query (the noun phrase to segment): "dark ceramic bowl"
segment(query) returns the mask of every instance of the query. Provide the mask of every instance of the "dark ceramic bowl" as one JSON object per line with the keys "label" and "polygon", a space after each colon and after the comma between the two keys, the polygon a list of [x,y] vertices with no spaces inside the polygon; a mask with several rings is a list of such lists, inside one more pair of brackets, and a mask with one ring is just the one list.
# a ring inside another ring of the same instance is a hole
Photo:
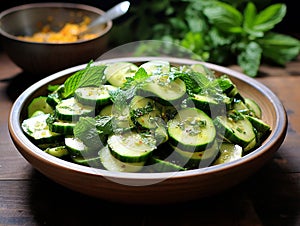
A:
{"label": "dark ceramic bowl", "polygon": [[[60,84],[64,82],[66,78],[77,71],[86,67],[86,64],[64,70],[41,80],[30,87],[22,93],[12,106],[8,122],[10,135],[15,145],[19,151],[28,161],[35,168],[43,174],[59,184],[71,189],[87,195],[116,202],[158,204],[186,201],[209,196],[217,194],[238,184],[246,179],[260,169],[265,163],[271,159],[284,140],[286,135],[287,125],[287,118],[285,109],[275,94],[268,88],[254,79],[233,70],[212,64],[203,63],[209,68],[215,71],[219,74],[227,74],[237,86],[242,95],[253,98],[262,108],[262,119],[268,123],[272,128],[272,132],[262,145],[247,155],[235,161],[231,162],[199,169],[168,173],[118,173],[84,166],[72,163],[52,156],[44,152],[36,146],[26,137],[21,128],[21,122],[26,116],[27,107],[31,100],[38,96],[47,94],[47,86],[50,84]],[[136,63],[141,63],[157,58],[151,58],[120,58],[102,61],[107,62],[126,61]],[[192,60],[175,58],[160,58],[167,60],[173,64],[178,65],[200,63]]]}
{"label": "dark ceramic bowl", "polygon": [[45,76],[70,67],[88,62],[88,61],[97,59],[102,53],[106,51],[108,39],[108,34],[112,27],[111,21],[106,24],[105,28],[101,30],[96,38],[90,40],[67,43],[43,43],[20,40],[17,36],[21,35],[25,35],[29,36],[40,30],[42,26],[49,24],[51,29],[56,30],[61,27],[67,22],[80,23],[85,15],[92,20],[104,13],[103,11],[97,8],[82,4],[64,3],[35,3],[18,6],[8,9],[0,13],[0,33],[2,45],[4,49],[13,62],[25,71],[31,74]]}

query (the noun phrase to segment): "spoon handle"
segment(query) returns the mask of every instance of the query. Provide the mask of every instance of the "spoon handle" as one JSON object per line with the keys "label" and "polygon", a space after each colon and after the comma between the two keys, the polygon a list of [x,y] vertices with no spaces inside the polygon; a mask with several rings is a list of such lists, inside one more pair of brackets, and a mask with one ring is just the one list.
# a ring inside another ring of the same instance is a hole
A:
{"label": "spoon handle", "polygon": [[112,20],[124,14],[128,11],[130,4],[130,2],[129,1],[125,1],[116,5],[107,11],[101,16],[92,22],[88,27],[88,29],[91,29],[95,27],[100,25],[101,24],[105,23],[110,20]]}

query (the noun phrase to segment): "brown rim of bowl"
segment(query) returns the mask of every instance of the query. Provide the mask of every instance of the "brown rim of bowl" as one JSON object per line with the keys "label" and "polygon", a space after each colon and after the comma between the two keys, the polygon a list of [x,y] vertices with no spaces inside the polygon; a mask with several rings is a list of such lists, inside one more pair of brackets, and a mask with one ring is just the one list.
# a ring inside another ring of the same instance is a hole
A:
{"label": "brown rim of bowl", "polygon": [[[96,7],[91,6],[82,4],[72,3],[62,3],[56,2],[58,3],[52,2],[54,3],[48,2],[50,3],[34,3],[21,5],[10,8],[1,12],[0,15],[0,26],[2,18],[11,13],[16,12],[22,10],[33,8],[42,8],[46,7],[59,8],[66,8],[84,10],[88,11],[93,12],[100,15],[105,13],[106,12]],[[8,33],[0,27],[0,34],[6,37],[20,42],[36,44],[51,45],[68,45],[76,43],[85,43],[96,39],[103,36],[104,35],[110,31],[113,25],[113,21],[109,21],[104,29],[95,38],[84,40],[74,42],[54,43],[39,42],[27,41],[17,38],[16,36]]]}
{"label": "brown rim of bowl", "polygon": [[[287,129],[287,117],[285,109],[281,102],[278,98],[268,87],[252,78],[234,70],[213,64],[209,63],[186,59],[167,57],[125,57],[98,61],[97,64],[104,63],[110,63],[119,61],[142,62],[158,59],[164,59],[176,64],[183,64],[202,63],[212,69],[224,73],[241,80],[254,87],[269,98],[275,107],[276,119],[275,128],[263,144],[252,152],[243,157],[238,160],[231,162],[199,169],[175,172],[153,173],[127,173],[111,172],[106,170],[87,167],[83,166],[60,159],[43,152],[26,137],[21,128],[20,123],[21,111],[28,97],[38,90],[41,87],[61,77],[85,68],[88,64],[79,65],[59,72],[45,78],[34,84],[25,90],[15,101],[10,111],[8,125],[10,133],[17,145],[25,148],[25,151],[37,158],[41,159],[49,164],[55,165],[59,167],[92,175],[109,177],[119,179],[146,180],[191,177],[196,175],[213,173],[217,171],[233,168],[241,164],[255,160],[260,155],[273,149],[276,150],[284,140]],[[279,137],[281,140],[272,139],[272,137]]]}

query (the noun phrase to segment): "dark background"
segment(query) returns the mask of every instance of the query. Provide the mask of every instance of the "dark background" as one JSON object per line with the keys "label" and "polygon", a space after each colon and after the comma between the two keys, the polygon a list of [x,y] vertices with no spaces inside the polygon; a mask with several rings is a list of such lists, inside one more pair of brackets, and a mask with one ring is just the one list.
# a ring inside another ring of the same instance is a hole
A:
{"label": "dark background", "polygon": [[[298,6],[298,0],[271,0],[270,3],[285,3],[287,6],[287,13],[282,22],[277,25],[273,30],[279,31],[283,33],[290,34],[300,34],[300,24],[299,26],[300,18],[300,14]],[[71,1],[64,1],[67,2],[80,3],[89,5],[97,7],[103,10],[106,10],[112,7],[123,0],[80,0],[73,0]],[[45,1],[41,0],[1,0],[0,11],[2,11],[8,8],[19,5],[24,4],[40,2],[50,2],[48,1],[57,2],[63,2],[63,0],[58,1],[52,0]],[[131,0],[131,5],[137,4],[139,0]],[[151,4],[151,0],[149,0],[149,4]]]}
{"label": "dark background", "polygon": [[[299,9],[297,5],[297,0],[266,0],[266,2],[270,2],[270,4],[279,3],[285,3],[287,6],[287,14],[279,24],[277,24],[273,30],[279,33],[290,35],[296,38],[300,39],[300,24],[299,26],[300,18],[300,14]],[[109,9],[115,5],[124,0],[74,0],[70,1],[58,0],[59,1],[53,0],[0,0],[0,12],[6,9],[19,5],[32,3],[45,2],[68,2],[85,4],[93,6],[101,9],[105,11]],[[121,17],[114,20],[114,24],[117,24],[129,17],[128,13]],[[139,0],[130,0],[131,6],[135,6],[138,5]],[[149,5],[153,1],[161,1],[159,0],[149,0]],[[1,51],[1,44],[0,49]]]}

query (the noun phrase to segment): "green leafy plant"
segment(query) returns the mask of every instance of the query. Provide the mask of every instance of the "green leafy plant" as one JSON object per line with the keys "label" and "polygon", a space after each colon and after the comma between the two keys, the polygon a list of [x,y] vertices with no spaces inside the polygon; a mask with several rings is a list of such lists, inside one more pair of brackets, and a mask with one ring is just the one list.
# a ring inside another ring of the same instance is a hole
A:
{"label": "green leafy plant", "polygon": [[170,41],[186,48],[194,53],[204,61],[225,65],[236,63],[241,67],[244,73],[250,76],[255,77],[263,60],[281,66],[294,59],[299,55],[300,45],[299,40],[290,36],[274,32],[273,29],[276,24],[280,23],[285,16],[287,11],[286,5],[281,3],[265,5],[260,4],[263,1],[234,0],[230,1],[202,0],[162,0],[158,1],[140,0],[138,4],[134,5],[131,10],[131,16],[123,23],[115,27],[113,38],[114,42],[118,44],[130,41],[145,40],[152,39]]}

